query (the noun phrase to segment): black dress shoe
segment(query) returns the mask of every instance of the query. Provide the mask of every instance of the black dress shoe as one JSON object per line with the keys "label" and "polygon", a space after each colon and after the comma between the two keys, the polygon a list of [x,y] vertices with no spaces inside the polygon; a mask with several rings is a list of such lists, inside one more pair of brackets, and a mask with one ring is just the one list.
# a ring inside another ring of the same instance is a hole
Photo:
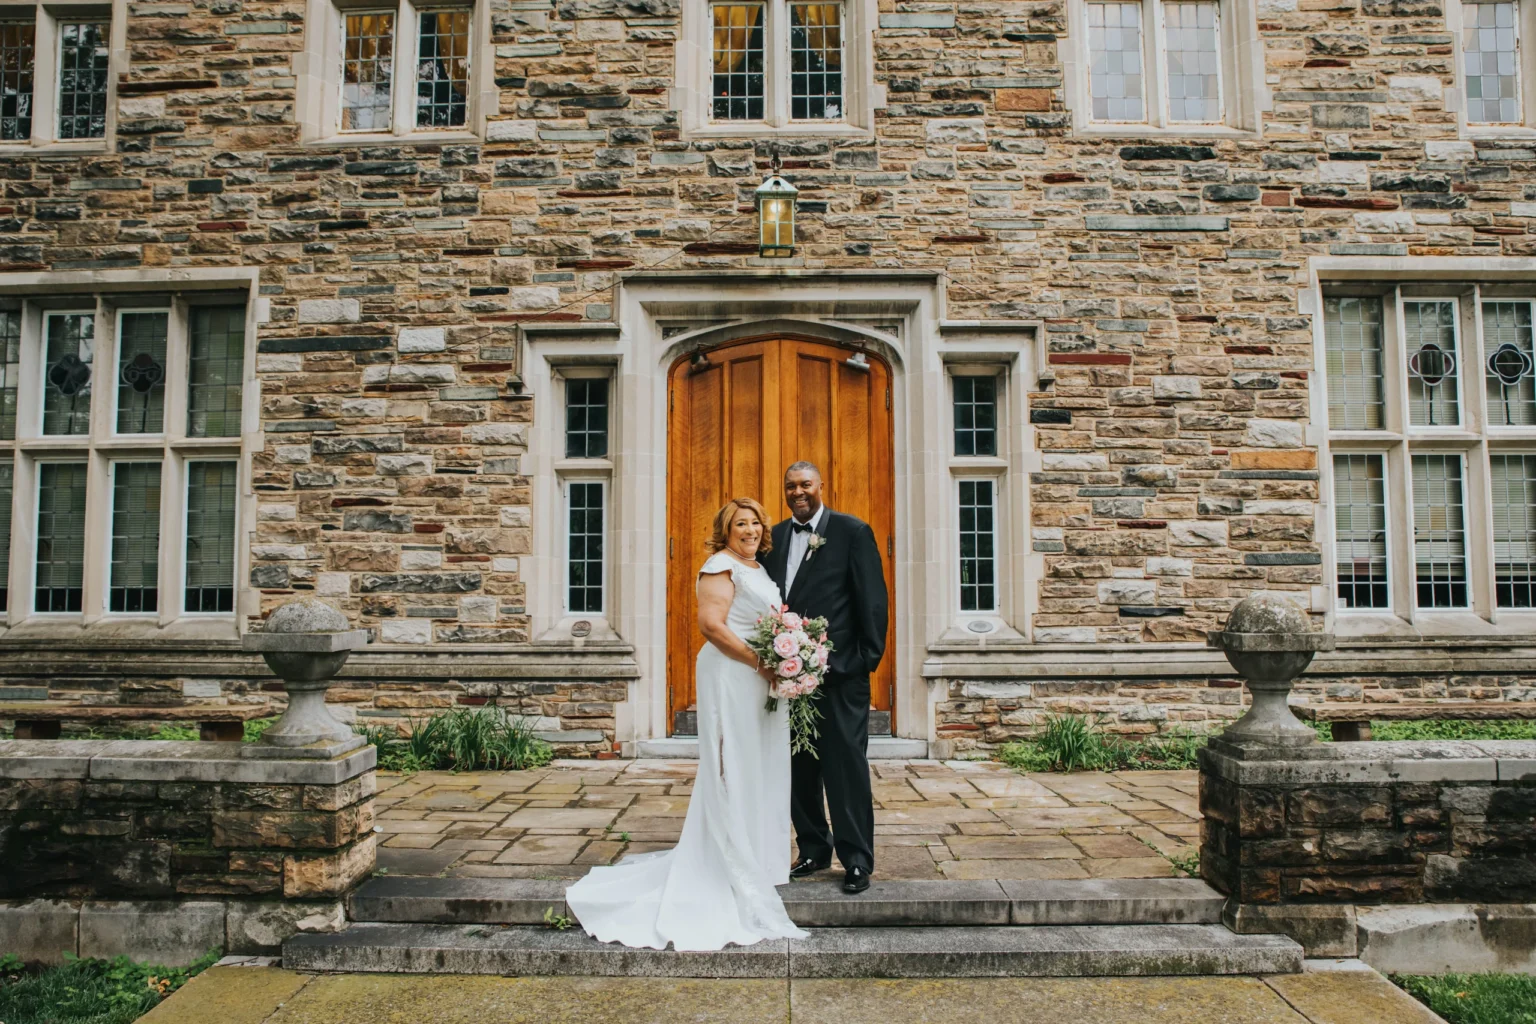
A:
{"label": "black dress shoe", "polygon": [[830,860],[824,861],[819,861],[809,857],[801,857],[792,864],[790,871],[790,878],[803,878],[826,869],[830,866]]}
{"label": "black dress shoe", "polygon": [[870,880],[868,872],[858,866],[847,869],[843,884],[843,892],[851,895],[861,893],[869,888]]}

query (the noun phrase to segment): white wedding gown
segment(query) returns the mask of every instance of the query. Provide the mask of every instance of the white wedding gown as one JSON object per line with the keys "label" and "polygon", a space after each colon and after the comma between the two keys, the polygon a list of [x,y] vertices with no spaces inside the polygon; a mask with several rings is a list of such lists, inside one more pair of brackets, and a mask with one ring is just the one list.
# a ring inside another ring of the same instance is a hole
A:
{"label": "white wedding gown", "polygon": [[[599,940],[637,947],[699,951],[807,935],[790,921],[774,886],[787,882],[791,851],[788,701],[781,701],[775,713],[765,711],[767,688],[758,673],[706,643],[697,657],[698,773],[679,842],[672,850],[633,855],[610,867],[596,867],[567,890],[567,903],[586,932]],[[779,590],[764,569],[749,567],[721,551],[704,562],[699,575],[731,572],[736,591],[727,619],[727,626],[741,638],[750,635],[758,617],[780,602]]]}

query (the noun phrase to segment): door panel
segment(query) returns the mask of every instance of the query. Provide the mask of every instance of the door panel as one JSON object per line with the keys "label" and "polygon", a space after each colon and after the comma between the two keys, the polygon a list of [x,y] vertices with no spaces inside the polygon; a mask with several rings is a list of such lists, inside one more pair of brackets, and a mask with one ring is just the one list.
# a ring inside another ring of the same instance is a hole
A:
{"label": "door panel", "polygon": [[[801,339],[770,339],[744,342],[707,351],[708,363],[695,368],[687,358],[678,361],[671,370],[668,460],[668,645],[669,725],[695,702],[694,663],[703,640],[696,627],[695,577],[716,512],[730,497],[747,496],[761,501],[776,521],[789,515],[782,497],[782,471],[797,459],[815,462],[824,472],[827,505],[867,521],[876,533],[892,603],[889,640],[894,642],[894,571],[890,556],[894,522],[889,369],[872,356],[868,372],[845,365],[851,350]],[[887,655],[871,685],[872,708],[891,710],[895,659]]]}

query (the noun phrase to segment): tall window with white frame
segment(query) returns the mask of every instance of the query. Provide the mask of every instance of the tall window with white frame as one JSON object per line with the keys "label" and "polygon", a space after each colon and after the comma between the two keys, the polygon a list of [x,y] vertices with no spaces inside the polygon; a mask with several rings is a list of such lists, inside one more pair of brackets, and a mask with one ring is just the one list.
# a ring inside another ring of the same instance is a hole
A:
{"label": "tall window with white frame", "polygon": [[1226,119],[1223,63],[1223,5],[1215,0],[1141,0],[1102,2],[1085,2],[1082,17],[1086,25],[1090,121],[1108,124],[1146,124],[1156,126],[1219,124]]}
{"label": "tall window with white frame", "polygon": [[1474,125],[1517,125],[1523,123],[1520,24],[1520,10],[1518,0],[1496,0],[1492,2],[1462,1],[1462,54],[1467,123]]}
{"label": "tall window with white frame", "polygon": [[14,470],[11,452],[0,450],[0,617],[8,611],[10,586],[9,582],[11,565],[10,552],[12,528],[12,512],[14,496]]}
{"label": "tall window with white frame", "polygon": [[999,579],[999,494],[1001,478],[1005,468],[999,426],[999,396],[1000,376],[994,368],[957,368],[951,373],[953,446],[951,470],[954,477],[958,550],[958,611],[965,616],[996,614],[1001,610]]}
{"label": "tall window with white frame", "polygon": [[425,5],[404,0],[378,8],[342,7],[335,11],[340,35],[339,64],[334,67],[334,81],[340,101],[333,130],[342,133],[376,133],[400,135],[426,131],[464,129],[469,125],[472,104],[471,53],[473,38],[473,7],[462,5]]}
{"label": "tall window with white frame", "polygon": [[560,484],[564,499],[565,541],[565,609],[572,615],[605,615],[608,610],[606,598],[608,486],[612,471],[609,460],[610,380],[607,376],[579,375],[574,372],[564,378],[565,406],[565,458],[560,464]]}
{"label": "tall window with white frame", "polygon": [[1536,387],[1532,338],[1533,302],[1506,286],[1409,284],[1325,296],[1324,309],[1336,597],[1339,611],[1378,610],[1412,618],[1422,612],[1469,611],[1491,618],[1501,610],[1531,609],[1536,592]]}
{"label": "tall window with white frame", "polygon": [[111,104],[112,51],[110,7],[78,7],[57,11],[47,5],[0,4],[0,146],[90,143],[106,138]]}
{"label": "tall window with white frame", "polygon": [[[0,521],[0,564],[7,590],[1,610],[14,622],[31,615],[70,615],[92,621],[107,615],[148,616],[164,624],[189,613],[233,614],[235,602],[242,396],[245,366],[245,305],[189,294],[164,296],[152,305],[86,295],[17,302],[0,314],[0,385],[15,396],[0,406],[0,501],[9,517],[13,495],[32,525],[23,551],[8,518]],[[36,381],[13,383],[16,366],[36,367]]]}
{"label": "tall window with white frame", "polygon": [[711,4],[711,119],[722,122],[763,122],[777,125],[845,120],[846,114],[845,81],[845,16],[843,2],[802,2],[798,0],[762,0],[758,2],[723,2]]}

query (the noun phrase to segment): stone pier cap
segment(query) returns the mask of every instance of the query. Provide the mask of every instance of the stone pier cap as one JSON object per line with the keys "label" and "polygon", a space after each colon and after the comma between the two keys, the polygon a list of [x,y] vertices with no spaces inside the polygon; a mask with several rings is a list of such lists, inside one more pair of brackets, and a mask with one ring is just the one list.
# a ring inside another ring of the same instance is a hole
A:
{"label": "stone pier cap", "polygon": [[223,783],[336,786],[376,768],[377,750],[371,744],[331,759],[302,758],[282,759],[254,751],[254,743],[133,740],[0,740],[0,780],[63,779],[114,781]]}

